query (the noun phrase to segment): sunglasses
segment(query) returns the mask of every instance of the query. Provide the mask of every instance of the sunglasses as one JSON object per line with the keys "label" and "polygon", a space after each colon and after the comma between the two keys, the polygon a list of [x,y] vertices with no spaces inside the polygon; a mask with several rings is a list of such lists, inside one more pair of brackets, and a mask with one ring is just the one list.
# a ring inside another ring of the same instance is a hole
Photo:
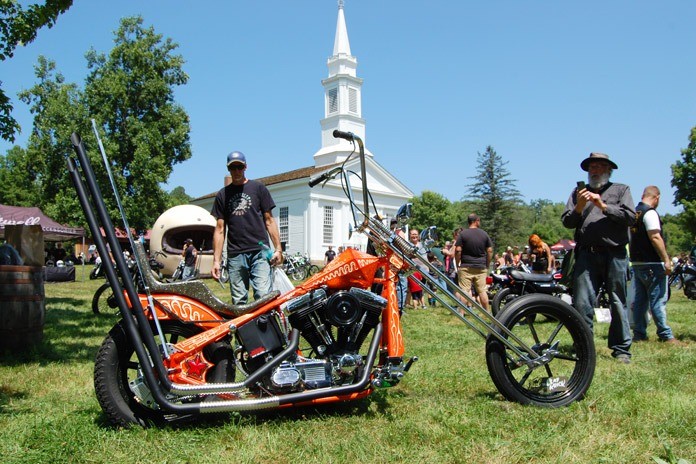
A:
{"label": "sunglasses", "polygon": [[242,170],[246,168],[246,166],[241,164],[232,164],[234,165],[230,165],[228,168],[229,171],[238,170]]}

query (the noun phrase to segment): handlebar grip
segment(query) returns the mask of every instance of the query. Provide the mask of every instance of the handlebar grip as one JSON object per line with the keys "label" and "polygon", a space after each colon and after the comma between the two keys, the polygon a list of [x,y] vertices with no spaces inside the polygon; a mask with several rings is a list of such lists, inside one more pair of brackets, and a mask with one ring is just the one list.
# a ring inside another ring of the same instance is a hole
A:
{"label": "handlebar grip", "polygon": [[327,174],[323,173],[316,178],[312,179],[309,180],[308,184],[310,188],[311,188],[322,182],[328,178]]}
{"label": "handlebar grip", "polygon": [[333,137],[336,138],[341,138],[349,141],[353,141],[355,136],[352,132],[346,132],[338,130],[334,130],[333,133]]}

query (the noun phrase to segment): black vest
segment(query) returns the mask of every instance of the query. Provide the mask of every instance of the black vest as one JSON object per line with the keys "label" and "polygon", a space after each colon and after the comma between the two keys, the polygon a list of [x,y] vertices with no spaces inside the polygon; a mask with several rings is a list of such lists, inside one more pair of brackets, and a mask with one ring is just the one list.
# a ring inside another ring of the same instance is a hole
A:
{"label": "black vest", "polygon": [[[643,219],[645,214],[649,211],[655,209],[644,203],[640,202],[636,207],[636,217],[635,224],[631,227],[630,250],[630,257],[632,262],[649,262],[653,263],[662,262],[662,260],[653,246],[648,236]],[[660,236],[664,237],[662,229],[662,222],[658,215],[660,223]]]}

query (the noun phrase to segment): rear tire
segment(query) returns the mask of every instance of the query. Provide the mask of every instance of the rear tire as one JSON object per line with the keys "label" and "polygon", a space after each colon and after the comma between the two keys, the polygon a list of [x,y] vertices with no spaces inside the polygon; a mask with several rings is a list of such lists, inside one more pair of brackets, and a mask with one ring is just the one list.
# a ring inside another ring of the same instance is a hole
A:
{"label": "rear tire", "polygon": [[[592,333],[578,312],[572,307],[556,297],[540,294],[530,294],[519,297],[508,305],[497,318],[504,326],[540,356],[549,355],[552,359],[540,366],[530,367],[526,364],[518,365],[514,361],[519,357],[493,335],[489,335],[486,344],[486,359],[489,372],[494,383],[502,395],[510,401],[544,407],[561,407],[584,398],[593,378],[596,361],[596,354]],[[500,328],[497,333],[517,346]]]}
{"label": "rear tire", "polygon": [[316,265],[310,265],[308,269],[308,277],[314,275],[320,271],[320,268]]}
{"label": "rear tire", "polygon": [[[100,406],[110,422],[116,426],[127,427],[137,424],[144,427],[154,424],[159,425],[190,420],[198,416],[189,415],[185,416],[167,413],[157,408],[155,404],[142,403],[136,399],[135,393],[131,390],[129,382],[139,378],[140,366],[131,341],[127,335],[121,321],[111,329],[99,350],[95,361],[94,380],[95,391]],[[206,378],[207,382],[234,382],[235,370],[230,356],[220,357],[221,351],[209,353],[209,346],[204,352],[207,359],[216,365],[207,374]],[[175,322],[162,322],[161,327],[167,343],[173,344],[201,332],[198,327],[185,325]],[[156,334],[155,339],[159,345],[161,341]]]}

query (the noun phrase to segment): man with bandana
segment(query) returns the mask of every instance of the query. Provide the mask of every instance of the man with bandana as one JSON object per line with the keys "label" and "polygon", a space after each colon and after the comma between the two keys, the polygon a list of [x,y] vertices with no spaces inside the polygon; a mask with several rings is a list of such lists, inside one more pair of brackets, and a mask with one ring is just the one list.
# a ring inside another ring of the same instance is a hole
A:
{"label": "man with bandana", "polygon": [[628,260],[626,246],[629,241],[628,228],[634,224],[636,213],[630,189],[627,185],[609,182],[612,172],[619,167],[604,153],[591,153],[579,166],[588,173],[586,186],[581,181],[571,193],[561,218],[565,228],[575,228],[576,254],[573,281],[573,294],[574,306],[585,319],[589,327],[593,329],[594,303],[603,283],[610,299],[611,320],[608,337],[608,345],[617,361],[628,364],[631,358],[630,348],[632,341],[626,304],[626,283]]}
{"label": "man with bandana", "polygon": [[[276,206],[267,188],[260,182],[245,178],[245,172],[247,165],[245,155],[237,150],[227,155],[227,165],[232,181],[217,193],[211,214],[216,218],[216,226],[213,236],[214,259],[211,273],[214,279],[219,279],[221,266],[226,264],[229,275],[230,288],[233,304],[240,305],[247,303],[250,283],[254,290],[256,300],[271,292],[272,276],[271,266],[282,264],[282,256],[279,229],[271,210]],[[222,249],[225,239],[225,229],[227,229],[227,263],[221,263]],[[274,249],[271,257],[267,258],[267,251],[270,247],[271,241]]]}

